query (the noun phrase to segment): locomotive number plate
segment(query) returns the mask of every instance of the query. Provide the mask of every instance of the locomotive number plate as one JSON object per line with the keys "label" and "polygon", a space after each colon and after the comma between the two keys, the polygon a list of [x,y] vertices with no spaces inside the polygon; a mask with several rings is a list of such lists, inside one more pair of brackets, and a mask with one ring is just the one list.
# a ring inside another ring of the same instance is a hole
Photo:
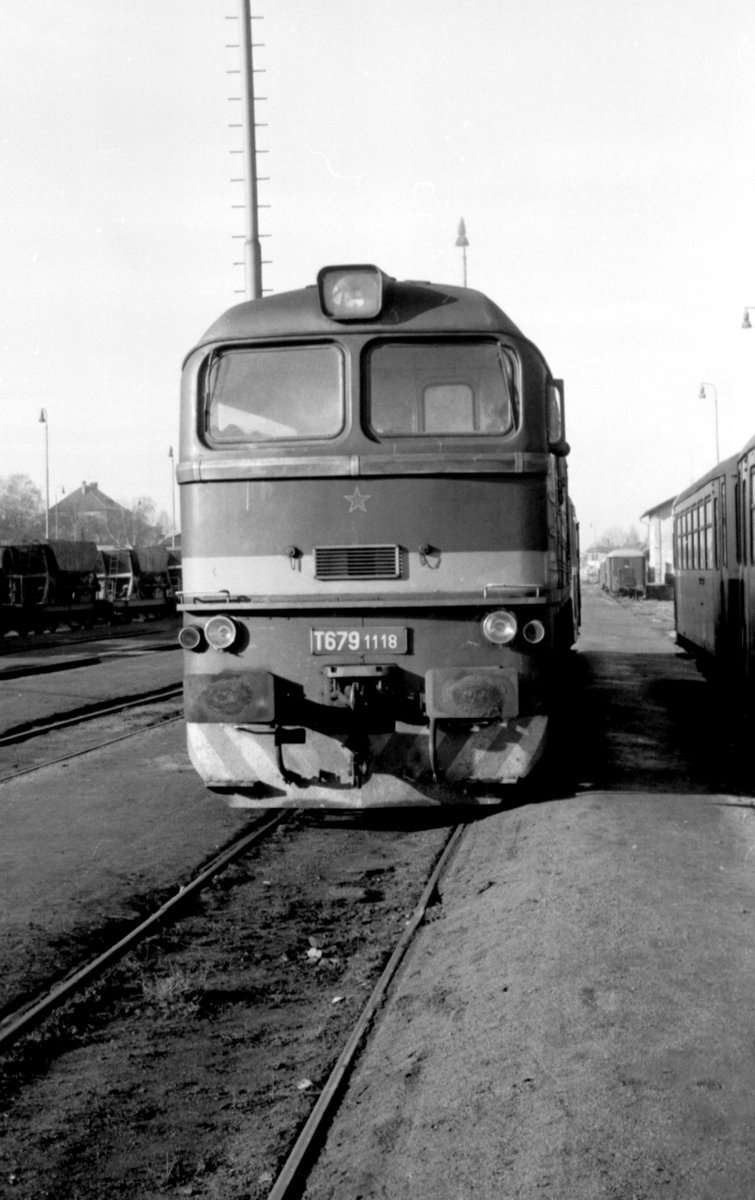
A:
{"label": "locomotive number plate", "polygon": [[315,655],[339,653],[363,653],[406,654],[408,650],[407,628],[388,626],[372,626],[368,628],[347,628],[311,629],[311,653]]}

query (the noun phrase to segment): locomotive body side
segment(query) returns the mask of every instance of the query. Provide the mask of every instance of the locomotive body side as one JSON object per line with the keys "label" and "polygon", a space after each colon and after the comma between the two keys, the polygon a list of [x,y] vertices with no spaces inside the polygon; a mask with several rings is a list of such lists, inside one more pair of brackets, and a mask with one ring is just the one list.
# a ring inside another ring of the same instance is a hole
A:
{"label": "locomotive body side", "polygon": [[[543,749],[560,656],[575,641],[577,616],[572,567],[576,526],[569,504],[559,392],[540,354],[492,302],[468,290],[396,283],[381,275],[381,305],[373,317],[323,311],[323,296],[312,289],[238,306],[217,323],[186,361],[183,380],[181,454],[177,473],[181,491],[186,720],[191,760],[208,785],[239,806],[343,806],[497,800],[497,785],[527,775]],[[332,272],[347,293],[351,268]]]}

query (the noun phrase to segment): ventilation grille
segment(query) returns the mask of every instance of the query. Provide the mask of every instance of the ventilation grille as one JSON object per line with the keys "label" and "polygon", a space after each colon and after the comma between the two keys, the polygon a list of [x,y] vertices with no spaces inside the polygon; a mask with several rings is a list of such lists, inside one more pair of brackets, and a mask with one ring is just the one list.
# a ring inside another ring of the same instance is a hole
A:
{"label": "ventilation grille", "polygon": [[401,567],[400,547],[393,545],[379,545],[375,546],[344,546],[314,547],[315,577],[321,580],[396,579],[400,577]]}

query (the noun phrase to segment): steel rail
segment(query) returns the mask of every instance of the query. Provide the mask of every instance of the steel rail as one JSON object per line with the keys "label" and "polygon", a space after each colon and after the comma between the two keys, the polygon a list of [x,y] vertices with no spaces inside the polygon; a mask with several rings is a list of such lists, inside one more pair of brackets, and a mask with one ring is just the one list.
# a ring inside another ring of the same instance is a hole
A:
{"label": "steel rail", "polygon": [[291,1200],[300,1195],[305,1179],[305,1173],[310,1167],[330,1123],[336,1103],[340,1097],[362,1042],[410,945],[423,921],[431,900],[464,831],[467,826],[459,824],[453,831],[438,859],[423,891],[422,895],[395,948],[356,1023],[343,1050],[330,1074],[316,1103],[268,1195],[268,1200]]}
{"label": "steel rail", "polygon": [[22,1036],[30,1032],[57,1008],[110,967],[152,933],[181,905],[201,891],[210,880],[255,844],[261,841],[280,824],[291,817],[294,810],[280,810],[270,819],[233,843],[208,863],[196,877],[180,888],[176,894],[115,944],[84,966],[75,971],[41,998],[18,1010],[0,1021],[0,1051],[5,1051]]}
{"label": "steel rail", "polygon": [[0,746],[13,745],[59,729],[85,723],[101,716],[110,715],[132,708],[178,697],[182,692],[182,685],[177,683],[124,701],[105,701],[64,717],[54,717],[20,727],[0,736]]}
{"label": "steel rail", "polygon": [[0,680],[27,680],[41,675],[60,674],[100,665],[108,665],[114,661],[130,658],[142,657],[172,651],[180,648],[176,642],[147,646],[140,645],[132,649],[123,647],[88,650],[76,656],[40,659],[36,658],[25,663],[16,659],[16,664],[9,667],[4,665],[0,658]]}
{"label": "steel rail", "polygon": [[0,786],[41,770],[81,757],[94,751],[112,746],[122,741],[170,724],[183,720],[183,713],[176,715],[162,717],[158,720],[85,747],[27,767],[15,770],[8,775],[0,776]]}
{"label": "steel rail", "polygon": [[[21,635],[9,639],[0,633],[0,662],[3,657],[69,647],[74,648],[91,644],[107,643],[109,641],[161,638],[166,636],[166,628],[154,628],[151,623],[149,626],[121,625],[96,627],[90,630],[71,631],[68,635],[41,632],[31,636]],[[180,622],[174,618],[165,618],[166,622],[171,621],[176,630],[180,627]]]}

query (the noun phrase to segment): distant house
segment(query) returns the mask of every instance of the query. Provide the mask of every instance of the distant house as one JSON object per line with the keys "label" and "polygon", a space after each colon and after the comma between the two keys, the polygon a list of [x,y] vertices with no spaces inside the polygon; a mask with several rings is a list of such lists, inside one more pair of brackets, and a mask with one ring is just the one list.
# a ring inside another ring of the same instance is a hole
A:
{"label": "distant house", "polygon": [[99,545],[121,545],[130,541],[132,518],[131,512],[100,491],[97,482],[89,483],[83,482],[80,489],[66,495],[49,510],[49,522],[50,536],[55,539],[62,538],[74,541],[92,541]]}
{"label": "distant house", "polygon": [[648,594],[661,598],[670,598],[674,580],[673,559],[673,535],[672,508],[676,497],[673,496],[643,513],[640,519],[648,522]]}

